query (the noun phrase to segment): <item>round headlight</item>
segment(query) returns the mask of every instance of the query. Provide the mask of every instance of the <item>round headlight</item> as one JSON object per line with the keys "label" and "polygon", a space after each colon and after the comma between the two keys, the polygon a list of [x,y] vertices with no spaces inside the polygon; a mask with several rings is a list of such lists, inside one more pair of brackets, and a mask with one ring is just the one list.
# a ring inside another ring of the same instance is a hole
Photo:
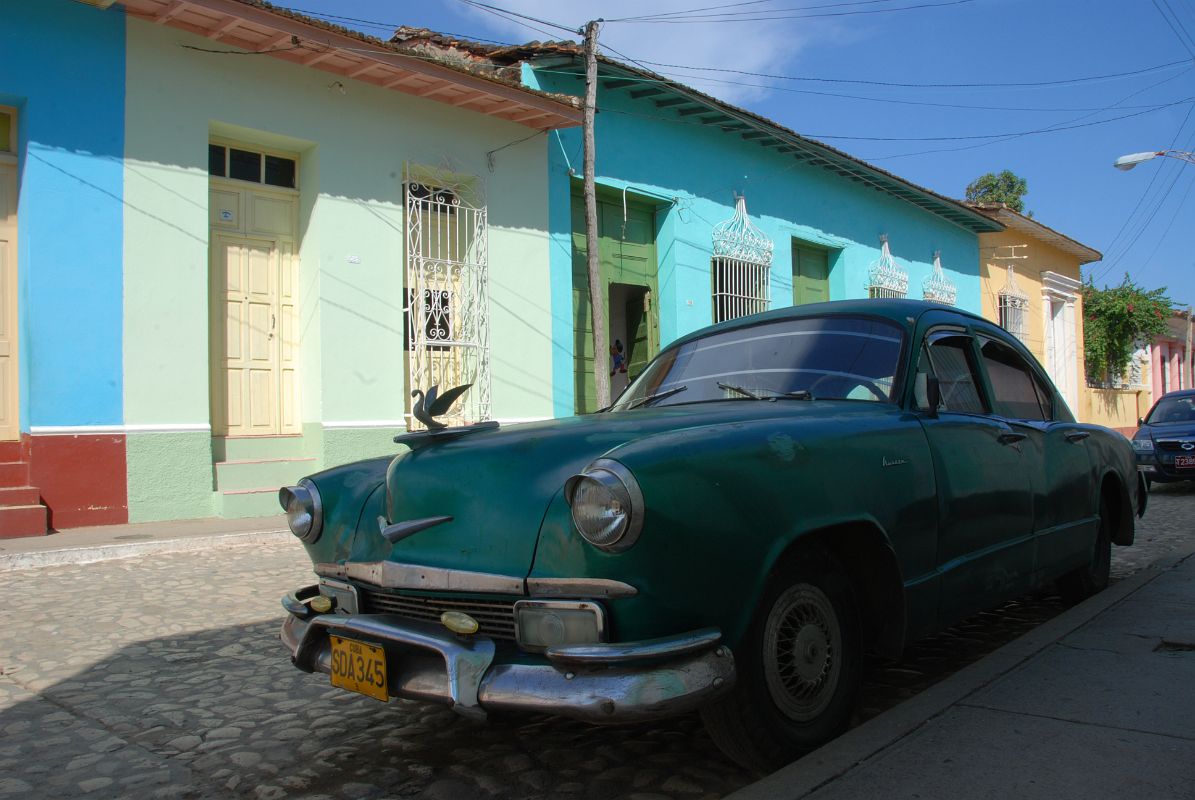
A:
{"label": "round headlight", "polygon": [[318,490],[310,480],[305,478],[300,481],[298,485],[280,488],[278,501],[286,513],[288,525],[295,536],[308,545],[318,540],[322,530],[322,506]]}
{"label": "round headlight", "polygon": [[622,464],[606,459],[600,459],[587,467],[582,473],[571,478],[566,485],[566,498],[570,504],[573,522],[581,536],[596,547],[609,551],[620,551],[630,547],[637,539],[642,525],[644,506],[641,492],[633,476]]}

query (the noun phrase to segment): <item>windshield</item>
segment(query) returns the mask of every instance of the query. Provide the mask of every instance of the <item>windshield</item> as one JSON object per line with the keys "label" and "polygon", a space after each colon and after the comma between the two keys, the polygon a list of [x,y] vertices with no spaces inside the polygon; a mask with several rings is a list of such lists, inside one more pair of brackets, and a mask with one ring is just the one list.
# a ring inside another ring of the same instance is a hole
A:
{"label": "windshield", "polygon": [[837,316],[777,321],[712,334],[663,352],[620,397],[610,411],[627,411],[643,406],[675,405],[714,400],[827,399],[891,402],[904,338],[898,326],[877,320]]}
{"label": "windshield", "polygon": [[1151,411],[1145,422],[1149,424],[1186,423],[1195,423],[1195,396],[1188,395],[1166,398],[1162,398]]}

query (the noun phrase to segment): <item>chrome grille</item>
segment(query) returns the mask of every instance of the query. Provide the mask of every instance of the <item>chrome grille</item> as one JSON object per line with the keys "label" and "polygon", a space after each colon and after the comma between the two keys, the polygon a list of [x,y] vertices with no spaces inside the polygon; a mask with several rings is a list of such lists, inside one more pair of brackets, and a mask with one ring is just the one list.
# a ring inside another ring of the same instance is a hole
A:
{"label": "chrome grille", "polygon": [[446,611],[461,611],[478,621],[480,633],[496,638],[515,641],[514,600],[503,600],[451,599],[402,595],[370,589],[360,588],[361,612],[366,613],[388,613],[416,620],[438,622],[442,613]]}
{"label": "chrome grille", "polygon": [[1195,454],[1195,449],[1191,450],[1183,450],[1182,446],[1192,440],[1172,440],[1158,439],[1156,444],[1159,449],[1173,451]]}

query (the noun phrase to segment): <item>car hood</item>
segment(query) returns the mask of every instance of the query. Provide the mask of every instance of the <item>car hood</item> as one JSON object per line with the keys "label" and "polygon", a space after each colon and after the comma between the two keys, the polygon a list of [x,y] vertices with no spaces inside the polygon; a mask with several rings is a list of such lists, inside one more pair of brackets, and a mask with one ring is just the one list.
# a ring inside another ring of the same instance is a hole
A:
{"label": "car hood", "polygon": [[380,507],[387,523],[443,516],[453,519],[426,529],[392,545],[382,538],[378,519],[363,518],[353,548],[353,561],[390,561],[523,577],[530,571],[542,521],[552,499],[562,491],[565,481],[595,459],[632,440],[663,432],[785,415],[821,416],[843,411],[843,403],[792,401],[725,401],[693,405],[679,405],[621,413],[602,413],[498,428],[419,445],[395,458],[387,469],[384,501]]}
{"label": "car hood", "polygon": [[1195,423],[1187,422],[1180,422],[1176,423],[1168,423],[1154,424],[1143,426],[1139,431],[1136,438],[1142,438],[1143,434],[1149,436],[1155,441],[1172,439],[1195,440]]}

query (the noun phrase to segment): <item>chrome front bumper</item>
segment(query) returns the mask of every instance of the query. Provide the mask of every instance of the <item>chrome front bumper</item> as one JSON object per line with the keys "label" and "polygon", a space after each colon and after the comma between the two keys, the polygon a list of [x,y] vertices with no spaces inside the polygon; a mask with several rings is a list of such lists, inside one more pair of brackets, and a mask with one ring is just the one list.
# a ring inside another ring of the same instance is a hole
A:
{"label": "chrome front bumper", "polygon": [[312,595],[311,587],[282,598],[288,614],[280,635],[297,669],[331,674],[330,633],[381,645],[386,649],[389,690],[392,696],[446,703],[466,717],[484,718],[487,710],[513,710],[560,715],[596,723],[627,722],[655,719],[689,712],[731,688],[735,678],[734,660],[729,648],[719,644],[721,632],[710,629],[649,641],[550,648],[539,663],[494,663],[496,648],[493,640],[484,636],[459,637],[438,626],[389,614],[313,614],[298,597]]}

